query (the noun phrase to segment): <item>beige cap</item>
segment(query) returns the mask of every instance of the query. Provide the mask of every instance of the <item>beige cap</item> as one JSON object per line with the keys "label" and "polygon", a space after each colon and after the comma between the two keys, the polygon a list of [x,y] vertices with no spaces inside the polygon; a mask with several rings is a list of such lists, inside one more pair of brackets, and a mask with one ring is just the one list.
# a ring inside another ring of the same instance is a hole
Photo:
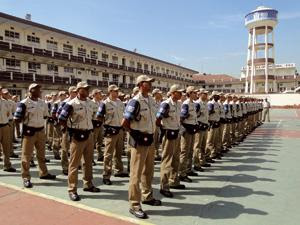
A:
{"label": "beige cap", "polygon": [[95,89],[92,91],[92,95],[94,95],[98,93],[102,93],[103,92],[99,89]]}
{"label": "beige cap", "polygon": [[231,97],[231,95],[232,94],[228,93],[224,95],[226,98],[229,97]]}
{"label": "beige cap", "polygon": [[119,89],[119,87],[113,84],[114,85],[110,85],[108,88],[108,92],[114,91],[118,91]]}
{"label": "beige cap", "polygon": [[78,91],[77,90],[76,86],[73,86],[69,87],[68,91],[69,93],[74,92]]}
{"label": "beige cap", "polygon": [[192,92],[197,92],[196,88],[193,86],[188,86],[186,90],[187,95],[188,94]]}
{"label": "beige cap", "polygon": [[36,83],[32,83],[32,85],[31,83],[28,89],[30,91],[32,89],[37,88],[35,87],[40,87],[42,86]]}
{"label": "beige cap", "polygon": [[145,75],[141,75],[137,77],[136,81],[136,85],[140,84],[142,82],[153,82],[156,80],[153,78],[148,77],[150,76]]}
{"label": "beige cap", "polygon": [[66,95],[66,92],[64,91],[60,91],[58,94],[58,96],[65,95]]}
{"label": "beige cap", "polygon": [[139,88],[138,87],[134,87],[132,91],[132,93],[135,93],[139,91]]}
{"label": "beige cap", "polygon": [[169,92],[169,93],[178,92],[184,92],[184,89],[182,88],[178,85],[175,84],[171,86]]}
{"label": "beige cap", "polygon": [[202,94],[208,94],[210,92],[204,89],[205,88],[200,88],[199,93]]}
{"label": "beige cap", "polygon": [[0,91],[4,94],[5,94],[9,93],[8,89],[3,89]]}
{"label": "beige cap", "polygon": [[211,95],[211,96],[220,95],[220,93],[216,91],[213,91]]}
{"label": "beige cap", "polygon": [[56,96],[57,94],[57,92],[52,92],[51,91],[50,96]]}
{"label": "beige cap", "polygon": [[162,91],[160,89],[156,88],[152,91],[152,95],[158,94],[156,93],[162,94]]}
{"label": "beige cap", "polygon": [[222,92],[219,93],[220,96],[224,96],[225,94]]}
{"label": "beige cap", "polygon": [[90,87],[87,82],[83,81],[82,81],[78,83],[77,84],[76,89],[79,90],[77,89],[85,88],[89,88]]}
{"label": "beige cap", "polygon": [[118,96],[122,97],[123,96],[124,98],[125,94],[126,93],[120,92],[119,91]]}

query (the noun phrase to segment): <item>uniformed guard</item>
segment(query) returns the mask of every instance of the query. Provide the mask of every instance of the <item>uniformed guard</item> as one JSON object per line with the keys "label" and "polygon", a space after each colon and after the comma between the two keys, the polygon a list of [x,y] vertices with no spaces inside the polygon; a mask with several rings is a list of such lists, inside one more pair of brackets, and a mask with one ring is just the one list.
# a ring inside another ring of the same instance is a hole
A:
{"label": "uniformed guard", "polygon": [[[93,119],[93,125],[94,131],[93,129],[94,137],[94,146],[98,154],[97,159],[97,161],[103,161],[104,156],[103,155],[102,147],[103,141],[103,125],[101,120],[100,122],[97,118],[97,116],[95,113],[95,117]],[[102,103],[103,96],[102,95],[102,91],[99,89],[94,89],[92,92],[93,99],[92,100],[92,101],[94,104],[95,109],[93,110],[97,112],[101,103]]]}
{"label": "uniformed guard", "polygon": [[[69,163],[68,157],[70,146],[70,138],[67,128],[71,128],[72,126],[70,118],[67,121],[67,126],[65,127],[61,127],[62,138],[61,143],[61,150],[62,148],[61,154],[61,158],[62,172],[64,175],[68,175],[68,171]],[[69,96],[68,98],[61,102],[59,106],[57,111],[56,116],[58,118],[65,104],[73,99],[77,96],[77,90],[76,86],[70,86],[68,90]]]}
{"label": "uniformed guard", "polygon": [[57,114],[60,104],[66,99],[66,95],[65,91],[60,91],[58,94],[58,99],[55,103],[54,101],[51,111],[51,115],[54,122],[53,125],[53,137],[52,148],[55,160],[61,160],[60,152],[62,139],[62,133],[61,126],[58,122]]}
{"label": "uniformed guard", "polygon": [[198,130],[198,125],[196,107],[194,102],[197,97],[197,91],[194,86],[190,86],[186,88],[187,99],[182,103],[181,110],[181,116],[180,114],[181,123],[184,129],[181,139],[180,165],[179,168],[179,179],[184,182],[193,182],[188,176],[195,176],[199,175],[192,170],[193,148],[194,150],[195,135]]}
{"label": "uniformed guard", "polygon": [[208,118],[208,108],[207,103],[208,97],[208,93],[209,92],[202,88],[199,91],[199,97],[196,103],[199,104],[199,110],[197,110],[197,116],[198,124],[199,128],[197,133],[195,135],[194,156],[193,155],[194,165],[194,170],[202,172],[205,171],[201,168],[204,167],[208,167],[212,166],[208,162],[206,158],[207,153],[206,152],[206,144],[209,125]]}
{"label": "uniformed guard", "polygon": [[211,99],[208,103],[209,119],[210,128],[209,128],[207,140],[207,150],[209,153],[209,159],[221,159],[221,157],[218,152],[217,145],[216,147],[217,133],[218,129],[220,125],[220,106],[218,103],[219,98],[219,94],[217,91],[213,91],[211,95]]}
{"label": "uniformed guard", "polygon": [[49,117],[47,119],[47,129],[46,133],[47,135],[47,139],[46,141],[48,145],[48,149],[52,151],[53,139],[54,121],[51,115],[51,110],[55,101],[57,100],[57,94],[56,92],[52,92],[50,96],[50,100],[48,101],[46,101],[48,109],[49,115]]}
{"label": "uniformed guard", "polygon": [[230,135],[232,123],[232,114],[230,106],[230,102],[232,101],[232,96],[229,94],[225,94],[225,100],[223,104],[224,111],[225,115],[225,119],[226,123],[225,122],[224,128],[222,140],[222,145],[225,151],[230,151],[228,150],[232,147],[231,144],[231,140]]}
{"label": "uniformed guard", "polygon": [[115,85],[110,85],[108,88],[109,95],[107,99],[100,104],[97,114],[97,116],[102,122],[103,120],[105,143],[104,159],[103,180],[104,185],[111,185],[112,183],[110,179],[112,172],[112,163],[113,155],[117,156],[116,157],[114,176],[118,177],[128,177],[128,174],[123,173],[123,164],[121,159],[122,155],[123,147],[123,130],[121,124],[123,118],[124,106],[122,101],[118,98],[118,94],[119,88]]}
{"label": "uniformed guard", "polygon": [[10,157],[13,158],[18,158],[18,155],[14,153],[13,145],[14,139],[14,128],[13,115],[16,109],[16,104],[11,100],[11,96],[8,90],[9,89],[2,89],[2,97],[6,102],[8,107],[9,113],[9,118],[8,116],[9,122],[9,130],[10,128],[9,137],[9,145]]}
{"label": "uniformed guard", "polygon": [[[160,144],[160,138],[161,134],[159,126],[158,128],[157,126],[154,134],[154,138],[155,156],[155,161],[161,161],[161,157],[159,152]],[[152,92],[152,96],[154,99],[154,106],[156,110],[156,114],[158,112],[160,105],[160,104],[162,100],[162,92],[157,88],[155,88]]]}
{"label": "uniformed guard", "polygon": [[93,103],[88,99],[89,95],[89,86],[85,81],[77,83],[77,89],[78,95],[73,99],[65,104],[58,118],[61,125],[67,128],[67,122],[70,117],[71,122],[71,126],[68,130],[71,137],[70,150],[70,160],[68,172],[68,188],[69,196],[72,201],[79,201],[80,198],[77,192],[78,174],[78,168],[82,158],[83,160],[82,166],[83,168],[83,178],[84,186],[83,191],[94,192],[100,192],[100,189],[94,186],[92,182],[93,177],[92,166],[94,148],[92,119],[93,117]]}
{"label": "uniformed guard", "polygon": [[266,97],[263,103],[263,120],[261,121],[265,122],[266,121],[266,117],[269,123],[270,121],[270,114],[269,110],[270,112],[271,105],[267,98]]}
{"label": "uniformed guard", "polygon": [[232,122],[230,134],[231,138],[231,145],[233,146],[237,145],[237,141],[238,137],[236,135],[237,125],[238,121],[237,106],[236,104],[237,100],[237,96],[235,95],[232,96],[232,101],[230,103],[230,107],[232,118]]}
{"label": "uniformed guard", "polygon": [[46,139],[44,127],[45,120],[49,115],[48,108],[45,102],[40,99],[41,91],[41,85],[34,83],[29,86],[29,96],[20,102],[17,107],[14,117],[16,123],[23,122],[23,132],[21,165],[21,171],[23,182],[25,188],[31,188],[32,184],[30,180],[31,178],[29,170],[34,148],[36,149],[36,155],[39,167],[39,171],[40,179],[54,180],[57,176],[49,174],[45,162],[45,147]]}
{"label": "uniformed guard", "polygon": [[[139,89],[139,93],[129,101],[126,107],[122,124],[125,129],[129,131],[132,138],[130,142],[131,148],[130,174],[129,191],[130,213],[139,218],[147,218],[147,214],[142,210],[140,202],[150,205],[155,206],[161,205],[161,201],[154,198],[153,195],[152,182],[154,171],[154,160],[155,152],[153,144],[153,136],[156,124],[155,119],[154,99],[148,94],[151,90],[151,83],[155,80],[145,75],[141,75],[136,79],[136,83]],[[140,188],[141,183],[142,193]]]}
{"label": "uniformed guard", "polygon": [[235,102],[236,104],[237,118],[236,133],[235,137],[236,136],[238,143],[242,142],[243,140],[242,124],[243,118],[243,111],[241,101],[241,96],[237,96],[237,101]]}
{"label": "uniformed guard", "polygon": [[183,189],[186,187],[181,184],[178,177],[178,173],[180,157],[180,137],[179,133],[180,129],[180,118],[181,104],[178,102],[181,98],[181,94],[184,90],[179,87],[179,85],[173,85],[170,89],[170,97],[166,100],[162,102],[156,116],[157,118],[156,123],[157,127],[161,128],[163,136],[162,145],[162,155],[160,173],[160,193],[166,197],[172,198],[173,194],[170,190],[170,188],[179,189]]}
{"label": "uniformed guard", "polygon": [[226,151],[223,147],[223,145],[222,140],[225,126],[226,122],[226,118],[225,114],[224,105],[223,105],[225,100],[224,93],[220,92],[222,93],[219,93],[220,98],[218,102],[219,103],[220,113],[220,119],[219,123],[220,125],[217,131],[216,139],[215,141],[218,154],[218,155],[222,157],[224,152],[225,154],[226,152]]}
{"label": "uniformed guard", "polygon": [[10,140],[10,135],[9,118],[11,111],[10,105],[9,105],[8,101],[3,98],[3,91],[2,93],[3,89],[5,94],[6,91],[4,89],[0,88],[0,145],[2,145],[3,156],[4,166],[4,171],[9,172],[16,172],[16,169],[12,167],[10,160],[11,151]]}
{"label": "uniformed guard", "polygon": [[[130,174],[130,166],[131,156],[131,152],[132,146],[128,143],[132,143],[133,141],[133,140],[129,133],[127,131],[127,157],[128,159],[127,164],[128,162],[127,167],[127,169]],[[131,93],[132,98],[136,96],[139,92],[139,87],[134,87],[132,91],[132,95]],[[130,100],[127,102],[128,103]],[[127,107],[127,104],[126,105]]]}

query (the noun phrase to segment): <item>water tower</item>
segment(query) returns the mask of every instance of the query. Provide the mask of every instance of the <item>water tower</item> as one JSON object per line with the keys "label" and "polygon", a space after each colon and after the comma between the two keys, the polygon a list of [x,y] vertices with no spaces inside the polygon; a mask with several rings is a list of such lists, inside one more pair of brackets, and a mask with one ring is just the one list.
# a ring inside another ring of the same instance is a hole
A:
{"label": "water tower", "polygon": [[[274,74],[270,74],[275,71],[275,62],[274,29],[278,22],[277,17],[278,11],[271,8],[261,6],[256,9],[245,16],[245,25],[247,28],[249,33],[248,38],[248,48],[247,61],[245,82],[245,91],[246,93],[250,92],[251,94],[256,92],[260,92],[259,87],[264,87],[264,92],[267,93],[269,92],[269,82],[271,81],[273,88],[271,88],[274,92],[275,80]],[[250,83],[250,90],[249,87],[249,81]]]}

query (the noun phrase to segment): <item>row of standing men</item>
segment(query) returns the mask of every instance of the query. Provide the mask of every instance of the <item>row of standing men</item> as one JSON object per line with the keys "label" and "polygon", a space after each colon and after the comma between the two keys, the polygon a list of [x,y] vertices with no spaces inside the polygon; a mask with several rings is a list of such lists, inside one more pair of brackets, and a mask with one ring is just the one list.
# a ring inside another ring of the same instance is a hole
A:
{"label": "row of standing men", "polygon": [[[186,189],[182,182],[192,183],[191,178],[220,159],[234,146],[240,143],[257,127],[262,124],[262,117],[263,105],[262,100],[250,97],[225,94],[214,91],[210,93],[204,89],[197,90],[193,85],[184,90],[177,85],[172,86],[164,99],[161,90],[154,89],[151,96],[153,78],[141,74],[136,81],[136,85],[131,96],[120,94],[119,89],[116,85],[109,85],[105,98],[101,90],[95,89],[90,94],[90,86],[85,82],[80,82],[75,86],[69,88],[68,93],[61,91],[57,94],[48,95],[45,100],[40,99],[41,93],[41,85],[34,83],[30,85],[28,91],[28,96],[13,107],[8,107],[8,101],[5,97],[8,91],[1,88],[2,97],[0,103],[1,114],[0,127],[0,137],[4,159],[4,170],[8,172],[17,172],[12,166],[9,158],[15,155],[12,145],[14,129],[14,125],[18,129],[22,123],[22,144],[21,171],[24,187],[28,188],[32,187],[30,172],[30,167],[35,166],[33,158],[33,150],[36,149],[36,157],[38,162],[40,179],[55,180],[56,176],[49,173],[46,165],[45,146],[53,152],[54,158],[61,161],[62,173],[68,176],[68,193],[71,200],[79,202],[80,198],[77,192],[78,171],[82,166],[83,178],[83,191],[94,192],[101,190],[93,185],[94,148],[98,154],[97,161],[103,161],[103,185],[112,185],[111,177],[130,177],[129,184],[129,212],[139,218],[148,218],[147,214],[142,210],[141,203],[156,206],[162,205],[161,201],[153,197],[152,183],[154,172],[154,161],[160,159],[160,192],[164,197],[173,198],[173,193],[170,189]],[[128,160],[127,173],[124,168],[121,156],[126,149]],[[104,141],[104,152],[101,148]],[[14,120],[12,124],[12,111]]]}

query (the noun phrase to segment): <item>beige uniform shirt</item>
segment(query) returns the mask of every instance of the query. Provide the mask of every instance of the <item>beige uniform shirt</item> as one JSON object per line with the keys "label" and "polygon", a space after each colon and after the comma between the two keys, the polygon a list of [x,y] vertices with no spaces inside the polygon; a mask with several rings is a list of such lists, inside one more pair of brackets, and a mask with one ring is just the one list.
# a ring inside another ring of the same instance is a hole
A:
{"label": "beige uniform shirt", "polygon": [[21,101],[21,103],[25,104],[26,108],[23,124],[28,126],[30,127],[39,128],[44,127],[45,121],[45,119],[49,116],[48,107],[46,103],[41,99],[39,99],[36,101],[34,101],[28,97],[27,98]]}
{"label": "beige uniform shirt", "polygon": [[113,101],[109,98],[108,98],[103,102],[105,105],[105,116],[104,125],[114,126],[117,127],[121,127],[121,123],[123,118],[124,106],[123,102],[119,99],[118,99],[115,101]]}
{"label": "beige uniform shirt", "polygon": [[178,102],[174,102],[171,97],[169,98],[163,102],[162,103],[163,106],[163,103],[167,103],[169,106],[169,110],[168,117],[166,118],[163,117],[161,123],[162,123],[163,129],[178,130],[180,129],[180,116],[181,104]]}
{"label": "beige uniform shirt", "polygon": [[79,100],[77,97],[66,103],[67,104],[71,105],[73,107],[73,111],[71,115],[70,114],[71,125],[72,123],[72,128],[84,130],[93,130],[92,119],[93,118],[95,113],[93,110],[94,107],[92,101],[88,99],[85,101]]}
{"label": "beige uniform shirt", "polygon": [[140,104],[140,111],[138,116],[140,120],[132,120],[130,124],[131,128],[145,133],[152,134],[155,132],[156,125],[155,123],[156,119],[155,114],[156,110],[154,107],[154,99],[150,96],[149,95],[146,99],[141,93],[138,93],[133,99],[139,102]]}
{"label": "beige uniform shirt", "polygon": [[201,104],[200,105],[200,113],[199,111],[200,115],[198,117],[198,121],[205,124],[209,124],[208,121],[208,110],[207,103],[202,101],[203,100],[197,100],[197,103]]}

